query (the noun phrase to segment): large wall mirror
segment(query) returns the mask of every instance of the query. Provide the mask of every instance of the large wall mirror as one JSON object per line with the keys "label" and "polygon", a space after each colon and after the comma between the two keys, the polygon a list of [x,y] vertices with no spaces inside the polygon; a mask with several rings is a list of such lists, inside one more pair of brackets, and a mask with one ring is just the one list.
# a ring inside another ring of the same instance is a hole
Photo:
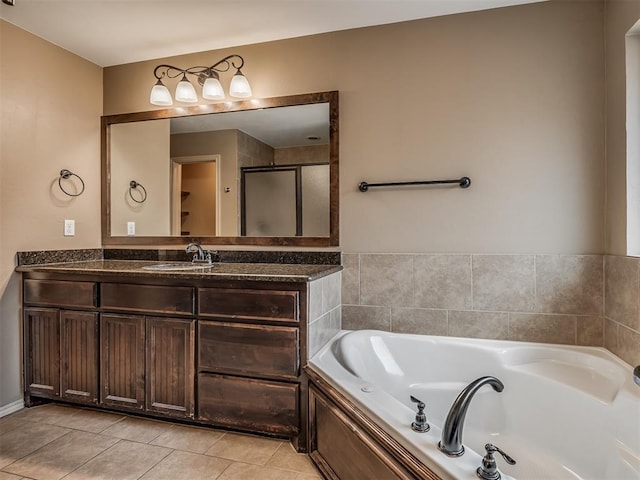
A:
{"label": "large wall mirror", "polygon": [[338,131],[338,91],[326,92],[142,112],[102,117],[102,236],[104,245],[174,245],[194,241],[218,245],[337,246],[339,220],[338,191],[339,148]]}

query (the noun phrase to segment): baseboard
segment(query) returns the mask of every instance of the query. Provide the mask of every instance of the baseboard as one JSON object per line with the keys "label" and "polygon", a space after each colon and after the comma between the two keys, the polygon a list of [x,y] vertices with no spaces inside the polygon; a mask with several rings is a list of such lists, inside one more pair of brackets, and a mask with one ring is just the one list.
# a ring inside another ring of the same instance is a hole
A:
{"label": "baseboard", "polygon": [[24,401],[25,400],[21,399],[7,405],[0,407],[0,417],[4,417],[5,416],[15,412],[24,408]]}

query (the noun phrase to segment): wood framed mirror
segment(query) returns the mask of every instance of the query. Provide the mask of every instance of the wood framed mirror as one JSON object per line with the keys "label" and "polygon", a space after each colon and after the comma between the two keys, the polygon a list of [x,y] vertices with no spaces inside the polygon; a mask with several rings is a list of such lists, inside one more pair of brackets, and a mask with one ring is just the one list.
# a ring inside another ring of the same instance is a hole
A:
{"label": "wood framed mirror", "polygon": [[[337,91],[325,92],[184,107],[102,117],[101,132],[102,176],[102,241],[105,246],[138,245],[176,245],[196,241],[206,245],[298,246],[326,247],[339,245],[339,96]],[[132,182],[144,188],[145,196],[131,187]]]}

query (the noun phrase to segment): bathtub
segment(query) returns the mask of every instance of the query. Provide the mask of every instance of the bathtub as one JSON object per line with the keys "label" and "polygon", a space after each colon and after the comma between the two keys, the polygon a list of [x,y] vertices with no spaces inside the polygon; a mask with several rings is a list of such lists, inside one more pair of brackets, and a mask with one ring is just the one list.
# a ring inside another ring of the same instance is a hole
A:
{"label": "bathtub", "polygon": [[[516,460],[517,464],[511,467],[496,453],[496,459],[503,478],[530,479],[580,479],[615,480],[640,478],[640,387],[633,382],[631,367],[606,350],[601,348],[398,334],[368,330],[339,333],[309,361],[311,368],[353,402],[377,424],[441,478],[476,479],[475,470],[480,464],[486,442],[495,444]],[[460,391],[473,380],[486,375],[495,376],[505,384],[500,394],[488,386],[481,387],[471,402],[463,430],[464,455],[452,459],[437,449],[443,424],[451,404]],[[410,428],[417,406],[409,400],[412,395],[426,403],[425,411],[431,430],[425,433],[415,432]]]}

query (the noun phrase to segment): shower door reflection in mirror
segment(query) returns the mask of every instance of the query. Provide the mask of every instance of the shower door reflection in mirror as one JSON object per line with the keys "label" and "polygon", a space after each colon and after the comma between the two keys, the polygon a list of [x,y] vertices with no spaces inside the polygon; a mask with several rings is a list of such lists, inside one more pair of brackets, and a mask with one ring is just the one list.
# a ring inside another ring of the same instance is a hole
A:
{"label": "shower door reflection in mirror", "polygon": [[241,227],[242,235],[255,236],[325,236],[329,235],[329,169],[329,163],[325,164],[310,164],[290,165],[279,167],[243,168],[241,177],[242,189]]}

